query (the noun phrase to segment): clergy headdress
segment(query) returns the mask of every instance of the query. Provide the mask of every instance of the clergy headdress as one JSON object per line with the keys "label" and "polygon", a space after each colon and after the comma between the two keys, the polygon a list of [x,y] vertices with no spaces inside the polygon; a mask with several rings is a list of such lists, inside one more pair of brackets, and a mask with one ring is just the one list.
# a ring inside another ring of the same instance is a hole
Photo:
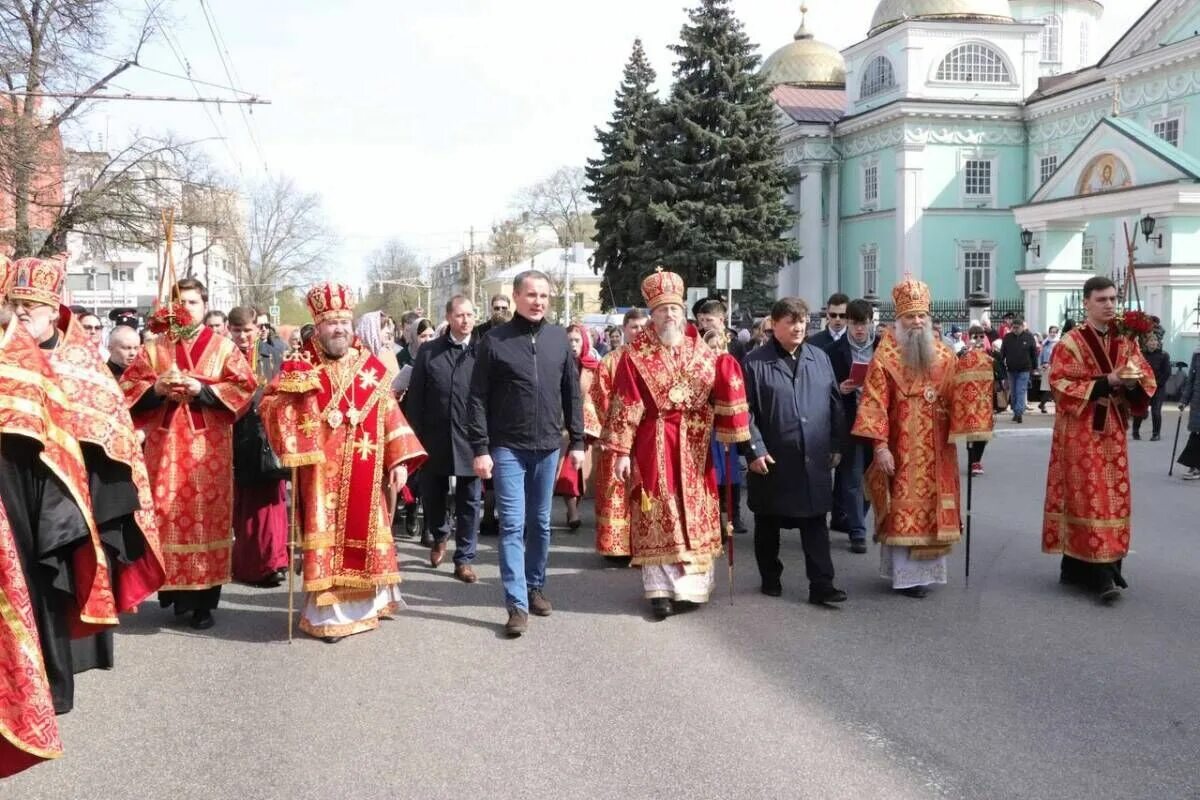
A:
{"label": "clergy headdress", "polygon": [[898,318],[908,313],[915,312],[929,312],[931,307],[931,295],[928,285],[914,278],[909,274],[904,279],[894,287],[892,292],[895,308],[895,316]]}
{"label": "clergy headdress", "polygon": [[315,323],[319,323],[325,320],[337,318],[352,319],[354,304],[354,298],[352,290],[345,285],[333,282],[325,282],[314,286],[308,293],[306,299],[309,310]]}
{"label": "clergy headdress", "polygon": [[683,278],[676,273],[665,271],[660,266],[642,282],[642,292],[649,310],[665,304],[674,304],[683,306],[685,299],[685,283]]}
{"label": "clergy headdress", "polygon": [[22,301],[47,305],[57,308],[61,303],[66,277],[65,261],[58,258],[41,259],[37,258],[23,258],[11,263],[8,268],[10,274],[7,295],[10,302]]}

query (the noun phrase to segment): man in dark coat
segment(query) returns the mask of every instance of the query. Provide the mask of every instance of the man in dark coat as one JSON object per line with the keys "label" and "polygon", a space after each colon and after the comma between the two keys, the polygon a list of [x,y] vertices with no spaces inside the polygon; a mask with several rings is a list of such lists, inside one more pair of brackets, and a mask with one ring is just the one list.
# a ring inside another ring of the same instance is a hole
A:
{"label": "man in dark coat", "polygon": [[826,351],[835,343],[844,338],[847,328],[848,305],[851,299],[845,294],[837,291],[828,298],[825,310],[826,324],[825,328],[809,336],[808,343]]}
{"label": "man in dark coat", "polygon": [[[480,519],[481,481],[473,472],[474,452],[467,437],[467,408],[471,377],[475,362],[475,344],[472,337],[476,311],[469,298],[457,294],[446,304],[447,333],[418,349],[405,402],[405,410],[411,426],[428,453],[428,458],[418,476],[424,515],[425,533],[433,538],[429,561],[435,569],[443,561],[451,531],[455,533],[454,577],[468,584],[478,581],[471,562],[475,560]],[[455,477],[454,526],[448,521],[446,503],[451,475]]]}
{"label": "man in dark coat", "polygon": [[696,325],[701,334],[708,330],[724,331],[727,344],[727,352],[731,355],[740,363],[747,353],[746,346],[739,340],[735,331],[727,328],[728,308],[724,300],[718,297],[707,297],[694,304],[692,310]]}
{"label": "man in dark coat", "polygon": [[748,463],[749,508],[755,515],[755,552],[765,595],[781,596],[780,528],[800,528],[809,584],[809,602],[816,604],[843,602],[847,595],[835,587],[826,517],[832,505],[831,470],[837,466],[845,446],[846,432],[843,401],[829,359],[820,349],[804,342],[809,307],[800,297],[777,300],[771,311],[773,340],[749,354],[743,363],[750,418],[751,441],[741,447]]}
{"label": "man in dark coat", "polygon": [[[871,323],[872,308],[865,300],[857,299],[846,305],[847,324],[845,333],[826,349],[842,398],[847,430],[851,429],[857,416],[858,401],[867,366],[873,356],[875,347],[874,329]],[[845,454],[835,473],[833,515],[833,527],[849,534],[851,551],[859,554],[867,552],[865,519],[866,513],[866,501],[863,489],[863,475],[872,458],[872,444],[859,440],[851,440]],[[860,364],[859,372],[854,371],[854,364]]]}

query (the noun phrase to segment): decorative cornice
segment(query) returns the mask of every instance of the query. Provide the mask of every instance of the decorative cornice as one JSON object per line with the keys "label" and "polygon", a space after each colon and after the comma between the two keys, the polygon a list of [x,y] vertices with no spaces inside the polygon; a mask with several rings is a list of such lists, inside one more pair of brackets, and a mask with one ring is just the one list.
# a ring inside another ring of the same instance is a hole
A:
{"label": "decorative cornice", "polygon": [[782,149],[781,160],[784,166],[790,167],[813,161],[837,161],[840,157],[840,153],[831,143],[828,137],[806,137],[796,141],[789,146]]}
{"label": "decorative cornice", "polygon": [[900,146],[917,147],[929,145],[984,146],[1018,146],[1027,143],[1024,128],[1017,124],[984,130],[945,125],[901,124],[879,131],[843,140],[841,148],[844,155],[850,157]]}

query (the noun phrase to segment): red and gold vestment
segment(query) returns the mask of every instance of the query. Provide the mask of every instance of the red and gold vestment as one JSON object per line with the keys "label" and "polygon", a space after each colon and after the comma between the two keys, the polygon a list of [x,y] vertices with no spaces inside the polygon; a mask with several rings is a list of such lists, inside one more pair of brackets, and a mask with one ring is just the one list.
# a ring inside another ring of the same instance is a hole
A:
{"label": "red and gold vestment", "polygon": [[[946,344],[934,339],[934,363],[925,375],[904,366],[896,336],[889,330],[882,335],[868,370],[852,434],[887,445],[895,461],[895,474],[889,478],[875,461],[865,474],[865,488],[874,506],[876,521],[875,539],[884,545],[908,547],[911,559],[933,559],[946,554],[961,537],[958,461],[952,432],[960,439],[986,439],[991,429],[991,392],[983,390],[981,362],[970,361],[963,365],[965,373],[960,383],[956,356]],[[989,361],[987,376],[989,388],[991,376]]]}
{"label": "red and gold vestment", "polygon": [[43,761],[59,757],[62,753],[55,712],[29,593],[25,581],[20,558],[3,504],[0,504],[0,780]]}
{"label": "red and gold vestment", "polygon": [[101,631],[118,623],[117,608],[107,562],[91,510],[91,498],[88,475],[79,443],[69,432],[68,418],[71,401],[56,381],[48,357],[15,318],[5,330],[0,345],[0,433],[24,437],[41,443],[40,461],[61,483],[83,518],[87,534],[71,552],[76,606],[66,611],[72,638],[78,638]]}
{"label": "red and gold vestment", "polygon": [[[145,435],[145,461],[154,498],[160,541],[166,568],[165,590],[202,590],[230,582],[230,556],[232,539],[233,477],[232,432],[234,422],[249,408],[257,383],[249,364],[231,340],[202,327],[194,337],[173,341],[165,334],[148,343],[122,376],[120,386],[133,413],[133,422]],[[168,399],[144,412],[135,408],[161,375],[175,369],[197,380],[215,396],[217,405],[181,404]]]}
{"label": "red and gold vestment", "polygon": [[[401,582],[383,487],[391,469],[402,464],[415,471],[427,456],[390,391],[396,374],[356,340],[345,357],[329,360],[313,338],[304,349],[320,386],[312,392],[300,393],[279,389],[289,374],[283,371],[266,389],[259,410],[268,437],[283,466],[298,468],[303,558],[303,587],[318,609],[374,598],[378,590]],[[313,625],[305,614],[300,628],[315,636],[343,636],[377,627],[379,617],[394,612],[396,608],[384,608],[346,625]]]}
{"label": "red and gold vestment", "polygon": [[64,429],[81,444],[92,444],[100,447],[108,458],[129,467],[141,508],[133,515],[145,541],[145,553],[133,563],[122,565],[113,577],[118,612],[132,611],[163,584],[166,572],[160,546],[154,503],[143,452],[122,391],[94,345],[73,314],[64,307],[60,316],[58,343],[50,354],[50,364],[59,385],[70,402],[62,418]]}
{"label": "red and gold vestment", "polygon": [[[601,444],[597,455],[594,487],[595,501],[596,551],[604,556],[627,556],[631,554],[629,536],[630,514],[628,504],[628,494],[624,483],[615,478],[615,463],[619,455],[610,448]],[[589,395],[601,430],[606,424],[618,366],[627,347],[623,346],[604,355],[596,371]]]}
{"label": "red and gold vestment", "polygon": [[[1053,350],[1048,381],[1057,406],[1045,496],[1042,547],[1044,553],[1062,554],[1091,563],[1110,563],[1123,559],[1130,549],[1131,493],[1126,431],[1131,412],[1143,412],[1156,388],[1154,375],[1134,340],[1118,335],[1113,329],[1105,336],[1087,323],[1065,334]],[[1140,390],[1108,390],[1107,375],[1129,363],[1141,368],[1143,375],[1139,382]]]}
{"label": "red and gold vestment", "polygon": [[648,327],[620,356],[601,441],[616,455],[631,455],[634,466],[630,489],[630,546],[633,565],[685,564],[688,571],[706,572],[722,549],[715,469],[711,459],[710,439],[715,425],[718,441],[732,443],[749,440],[749,417],[740,365],[730,356],[713,352],[690,328],[677,349],[664,346],[653,329]]}

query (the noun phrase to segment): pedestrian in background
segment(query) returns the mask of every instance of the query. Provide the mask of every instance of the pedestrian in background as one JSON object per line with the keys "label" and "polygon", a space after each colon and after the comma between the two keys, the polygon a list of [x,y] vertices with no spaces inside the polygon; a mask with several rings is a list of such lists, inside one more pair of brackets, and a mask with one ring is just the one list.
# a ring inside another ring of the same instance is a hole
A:
{"label": "pedestrian in background", "polygon": [[[600,362],[592,351],[590,337],[585,326],[573,324],[567,327],[568,341],[577,370],[580,392],[582,400],[585,443],[600,438],[600,422],[594,405],[591,399],[591,391]],[[567,527],[574,532],[582,525],[579,507],[590,475],[590,459],[585,448],[583,466],[576,468],[570,455],[570,435],[564,430],[563,442],[558,475],[555,482],[554,495],[563,497],[566,508]]]}
{"label": "pedestrian in background", "polygon": [[504,631],[510,636],[520,636],[527,631],[528,613],[548,617],[553,609],[544,591],[549,550],[551,503],[562,433],[568,430],[570,463],[576,468],[583,468],[584,440],[582,405],[576,365],[564,329],[545,319],[550,300],[550,278],[538,270],[525,270],[515,277],[513,287],[516,312],[512,320],[493,328],[478,344],[470,389],[468,437],[475,455],[472,471],[481,479],[493,479],[500,527],[499,560],[508,618]]}
{"label": "pedestrian in background", "polygon": [[[1171,360],[1169,354],[1160,348],[1160,340],[1154,333],[1145,335],[1142,346],[1142,354],[1152,369],[1157,385],[1156,390],[1150,401],[1149,414],[1152,425],[1150,441],[1159,441],[1162,427],[1162,407],[1166,394],[1166,385],[1171,373]],[[1141,440],[1141,425],[1146,416],[1133,416],[1132,435],[1133,440]]]}
{"label": "pedestrian in background", "polygon": [[[856,299],[847,305],[847,333],[826,350],[837,382],[842,401],[847,430],[851,429],[857,417],[858,404],[867,366],[873,358],[876,342],[871,322],[871,305],[864,300]],[[867,552],[865,519],[867,507],[863,484],[863,476],[872,459],[871,443],[855,438],[849,441],[835,473],[833,528],[844,531],[850,536],[850,550],[859,555]],[[857,363],[861,377],[851,379]]]}
{"label": "pedestrian in background", "polygon": [[1047,413],[1046,403],[1052,399],[1049,381],[1049,368],[1054,348],[1059,341],[1059,327],[1051,325],[1046,337],[1042,342],[1038,358],[1038,371],[1042,378],[1039,393],[1039,412]]}
{"label": "pedestrian in background", "polygon": [[1200,480],[1200,346],[1192,355],[1188,377],[1183,389],[1180,402],[1180,413],[1190,406],[1187,424],[1189,435],[1187,443],[1177,462],[1190,470],[1182,476],[1184,480]]}
{"label": "pedestrian in background", "polygon": [[[1007,374],[1013,414],[1013,422],[1022,423],[1027,403],[1031,372],[1037,363],[1037,344],[1032,334],[1025,328],[1023,318],[1013,317],[1009,331],[1002,337],[1001,354]],[[1010,315],[1005,314],[1006,323]]]}

